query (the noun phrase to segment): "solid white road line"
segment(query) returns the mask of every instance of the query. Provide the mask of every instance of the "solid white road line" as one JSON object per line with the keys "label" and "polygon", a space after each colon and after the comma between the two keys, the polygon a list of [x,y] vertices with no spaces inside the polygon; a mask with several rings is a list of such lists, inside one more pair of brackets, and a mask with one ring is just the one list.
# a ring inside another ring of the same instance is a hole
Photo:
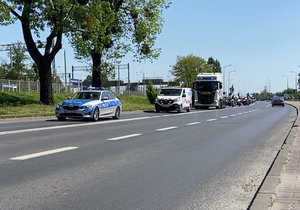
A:
{"label": "solid white road line", "polygon": [[173,127],[168,127],[164,128],[156,129],[156,131],[163,131],[179,128],[175,126],[171,126]]}
{"label": "solid white road line", "polygon": [[0,135],[14,134],[28,132],[40,131],[49,130],[66,128],[79,127],[96,125],[103,124],[115,123],[132,121],[137,120],[143,120],[153,118],[159,118],[159,116],[154,116],[152,117],[142,117],[126,119],[122,119],[109,121],[103,121],[88,123],[77,124],[65,125],[61,125],[49,127],[45,127],[28,129],[16,130],[8,131],[4,131],[0,132]]}
{"label": "solid white road line", "polygon": [[200,124],[202,122],[191,122],[193,123],[188,123],[186,124],[187,126]]}
{"label": "solid white road line", "polygon": [[65,148],[60,148],[52,150],[36,153],[31,154],[17,157],[11,158],[9,159],[12,160],[25,160],[34,158],[43,156],[52,154],[57,153],[58,153],[71,150],[78,149],[78,147],[63,147]]}
{"label": "solid white road line", "polygon": [[113,141],[125,139],[134,137],[142,135],[143,134],[131,134],[129,135],[122,136],[106,139],[109,141]]}
{"label": "solid white road line", "polygon": [[209,119],[205,121],[208,121],[206,122],[216,121],[218,119]]}

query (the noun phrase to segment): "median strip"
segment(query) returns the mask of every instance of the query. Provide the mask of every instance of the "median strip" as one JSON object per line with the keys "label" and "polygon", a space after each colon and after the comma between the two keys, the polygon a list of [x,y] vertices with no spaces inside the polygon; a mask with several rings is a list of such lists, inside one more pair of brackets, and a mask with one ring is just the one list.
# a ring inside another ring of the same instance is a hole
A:
{"label": "median strip", "polygon": [[12,160],[25,160],[39,157],[52,154],[57,153],[58,153],[71,150],[78,149],[78,147],[63,147],[65,148],[60,148],[52,150],[50,150],[42,152],[30,154],[22,156],[11,158],[9,159]]}
{"label": "median strip", "polygon": [[129,135],[122,136],[106,139],[109,141],[115,141],[125,139],[134,137],[142,135],[143,134],[131,134]]}

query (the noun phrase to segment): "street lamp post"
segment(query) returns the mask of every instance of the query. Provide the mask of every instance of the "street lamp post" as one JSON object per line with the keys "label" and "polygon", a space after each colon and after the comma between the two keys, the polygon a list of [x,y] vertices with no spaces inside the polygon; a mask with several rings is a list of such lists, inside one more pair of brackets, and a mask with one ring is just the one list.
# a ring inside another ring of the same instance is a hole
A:
{"label": "street lamp post", "polygon": [[287,85],[287,91],[288,89],[288,76],[284,75],[282,76],[285,77],[286,77]]}
{"label": "street lamp post", "polygon": [[290,71],[290,73],[294,73],[295,75],[295,93],[297,93],[297,72],[295,71]]}
{"label": "street lamp post", "polygon": [[265,85],[268,85],[268,93],[271,93],[271,84],[270,86],[271,82],[271,78],[266,78],[264,79],[268,80],[268,84]]}
{"label": "street lamp post", "polygon": [[238,70],[231,70],[233,71],[229,71],[228,74],[228,80],[227,84],[228,82],[227,87],[228,85],[227,89],[227,93],[229,93],[230,85],[230,75],[232,72],[236,72]]}
{"label": "street lamp post", "polygon": [[223,66],[223,86],[225,89],[226,92],[226,87],[225,83],[226,79],[225,78],[226,74],[225,69],[227,67],[232,66],[232,64],[227,65]]}

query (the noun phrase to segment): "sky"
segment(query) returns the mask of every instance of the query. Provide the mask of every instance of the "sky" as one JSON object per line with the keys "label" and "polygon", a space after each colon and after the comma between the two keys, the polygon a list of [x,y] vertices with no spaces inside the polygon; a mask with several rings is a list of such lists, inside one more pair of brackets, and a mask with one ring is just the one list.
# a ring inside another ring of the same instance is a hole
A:
{"label": "sky", "polygon": [[[224,73],[225,69],[225,86],[234,85],[235,91],[243,94],[257,92],[261,92],[264,88],[273,93],[281,91],[287,88],[295,88],[297,78],[300,71],[300,0],[295,0],[173,0],[171,6],[163,12],[164,24],[161,33],[157,36],[156,47],[161,49],[160,57],[152,61],[133,62],[133,57],[129,55],[122,59],[121,64],[130,64],[130,81],[135,82],[144,78],[161,78],[168,81],[174,78],[171,72],[171,66],[175,64],[178,56],[186,56],[192,54],[207,59],[212,57],[220,62]],[[19,41],[24,42],[21,31],[20,21],[12,26],[1,27],[0,44],[9,44]],[[62,46],[66,52],[67,73],[71,73],[71,65],[79,66],[86,65],[74,59],[73,51],[65,38]],[[64,73],[64,54],[62,49],[56,56],[57,73]],[[124,82],[128,80],[127,70],[121,70],[120,77]],[[75,72],[74,78],[84,79],[87,73],[83,72]],[[0,52],[0,59],[8,59],[5,52]]]}

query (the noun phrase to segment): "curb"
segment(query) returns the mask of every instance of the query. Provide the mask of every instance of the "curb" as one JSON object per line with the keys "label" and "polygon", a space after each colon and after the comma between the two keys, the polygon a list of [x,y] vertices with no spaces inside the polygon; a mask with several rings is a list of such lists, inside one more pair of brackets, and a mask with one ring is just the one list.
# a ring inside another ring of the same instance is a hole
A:
{"label": "curb", "polygon": [[298,118],[299,109],[293,104],[287,103],[287,104],[296,109],[296,117],[292,124],[292,125],[287,135],[282,144],[280,149],[277,153],[271,165],[256,192],[247,209],[248,210],[255,210],[270,209],[274,202],[276,193],[276,189],[280,182],[281,173],[284,165],[287,163],[287,159],[286,159],[289,149],[293,142],[294,137],[291,134],[295,132],[295,124]]}

